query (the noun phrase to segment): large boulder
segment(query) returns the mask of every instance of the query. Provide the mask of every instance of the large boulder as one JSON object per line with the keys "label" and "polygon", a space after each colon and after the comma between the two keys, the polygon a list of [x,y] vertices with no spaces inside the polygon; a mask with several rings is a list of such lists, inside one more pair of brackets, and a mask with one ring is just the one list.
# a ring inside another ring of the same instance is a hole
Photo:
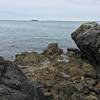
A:
{"label": "large boulder", "polygon": [[99,62],[100,64],[100,25],[95,22],[90,22],[86,23],[82,25],[74,32],[73,32],[71,36],[72,36],[72,40],[73,39],[80,50],[82,54],[82,56],[87,58],[92,62],[94,62],[98,64]]}
{"label": "large boulder", "polygon": [[59,55],[61,55],[63,52],[63,50],[59,48],[58,44],[56,43],[50,43],[47,47],[43,52],[44,55],[50,59],[52,59]]}
{"label": "large boulder", "polygon": [[30,82],[18,68],[17,65],[12,62],[9,61],[5,61],[1,56],[0,59],[1,60],[0,63],[0,100],[48,100],[48,98],[43,95],[42,90],[42,85],[38,84],[40,83],[34,83],[33,85],[33,82]]}

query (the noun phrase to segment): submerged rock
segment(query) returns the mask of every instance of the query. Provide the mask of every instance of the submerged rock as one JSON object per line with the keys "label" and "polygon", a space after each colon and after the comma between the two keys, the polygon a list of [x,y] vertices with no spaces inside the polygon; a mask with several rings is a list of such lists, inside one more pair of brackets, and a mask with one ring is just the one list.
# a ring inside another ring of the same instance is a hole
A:
{"label": "submerged rock", "polygon": [[43,95],[42,90],[38,83],[34,84],[27,79],[22,72],[18,69],[17,65],[12,62],[8,61],[5,61],[1,59],[0,64],[0,100],[51,100],[49,99]]}
{"label": "submerged rock", "polygon": [[50,59],[52,59],[59,55],[61,55],[63,53],[63,49],[60,49],[57,43],[53,43],[49,44],[47,48],[44,50],[42,54],[43,54]]}
{"label": "submerged rock", "polygon": [[91,62],[100,63],[100,25],[95,22],[88,22],[90,23],[86,23],[82,25],[74,32],[73,32],[71,36],[72,36],[72,40],[73,39],[80,50],[82,54],[82,56],[83,56],[89,59]]}

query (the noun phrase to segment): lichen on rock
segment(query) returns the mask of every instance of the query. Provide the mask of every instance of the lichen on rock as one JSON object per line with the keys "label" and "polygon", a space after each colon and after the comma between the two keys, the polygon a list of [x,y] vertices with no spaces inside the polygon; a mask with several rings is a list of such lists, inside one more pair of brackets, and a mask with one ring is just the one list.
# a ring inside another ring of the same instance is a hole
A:
{"label": "lichen on rock", "polygon": [[100,64],[100,51],[99,53],[100,49],[100,25],[95,22],[88,22],[90,23],[86,23],[82,25],[74,32],[73,32],[71,36],[72,36],[72,40],[73,39],[80,50],[82,54],[83,57],[84,55],[84,57],[89,59],[89,61],[93,63],[93,62],[98,64],[99,62]]}

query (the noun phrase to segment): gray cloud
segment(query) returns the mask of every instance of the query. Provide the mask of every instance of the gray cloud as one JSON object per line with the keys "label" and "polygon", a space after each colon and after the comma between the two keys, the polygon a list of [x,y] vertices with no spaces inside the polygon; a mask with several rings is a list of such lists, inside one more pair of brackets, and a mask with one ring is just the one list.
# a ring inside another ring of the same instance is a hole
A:
{"label": "gray cloud", "polygon": [[100,0],[0,0],[0,19],[29,19],[33,18],[34,20],[34,18],[41,19],[49,19],[53,20],[51,19],[58,20],[99,20],[100,12],[99,14],[100,10]]}

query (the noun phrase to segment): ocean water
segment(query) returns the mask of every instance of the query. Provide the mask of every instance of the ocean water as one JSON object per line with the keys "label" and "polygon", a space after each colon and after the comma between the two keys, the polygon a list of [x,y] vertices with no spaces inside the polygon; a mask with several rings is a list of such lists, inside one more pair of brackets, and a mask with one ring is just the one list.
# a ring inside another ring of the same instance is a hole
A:
{"label": "ocean water", "polygon": [[0,21],[0,56],[2,56],[6,59],[13,59],[16,54],[19,53],[27,51],[33,51],[42,52],[44,48],[46,48],[49,43],[58,43],[60,47],[64,49],[65,52],[69,47],[76,47],[75,43],[74,42],[71,38],[71,33],[77,29],[83,22],[77,21],[36,21],[38,22],[32,21]]}

